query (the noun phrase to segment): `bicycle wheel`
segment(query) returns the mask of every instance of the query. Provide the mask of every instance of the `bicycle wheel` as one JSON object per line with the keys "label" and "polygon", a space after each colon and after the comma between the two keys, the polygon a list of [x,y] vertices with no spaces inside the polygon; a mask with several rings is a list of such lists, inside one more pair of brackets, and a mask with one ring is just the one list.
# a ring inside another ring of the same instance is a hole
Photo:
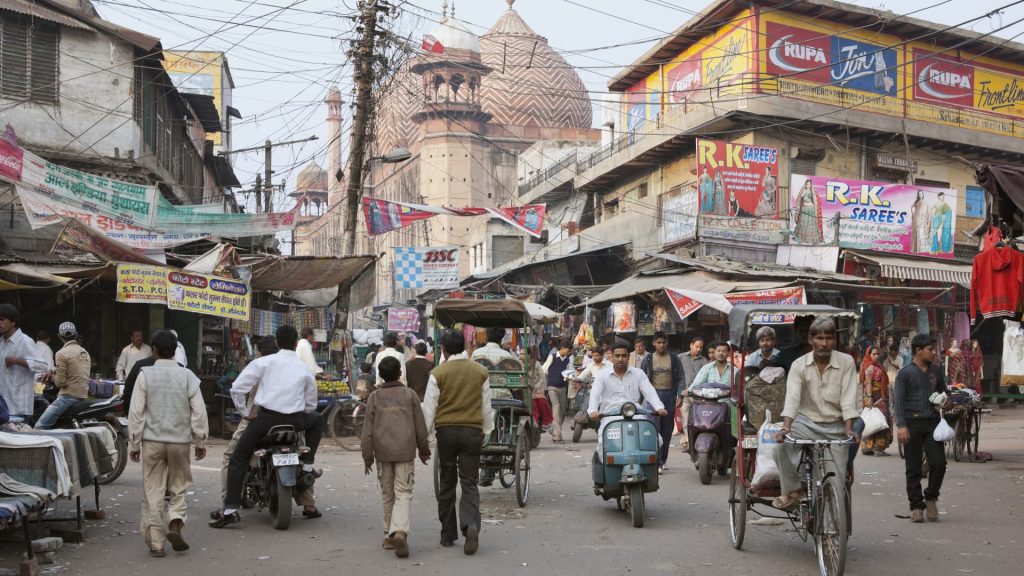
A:
{"label": "bicycle wheel", "polygon": [[353,451],[361,450],[361,440],[363,419],[365,414],[365,405],[357,400],[340,401],[338,406],[334,411],[327,427],[335,441],[342,449]]}
{"label": "bicycle wheel", "polygon": [[337,410],[338,404],[336,401],[326,407],[321,414],[324,424],[324,437],[327,438],[333,437],[333,432],[330,428],[330,423],[334,413]]}
{"label": "bicycle wheel", "polygon": [[836,477],[829,477],[825,481],[820,490],[819,500],[816,512],[818,517],[815,529],[815,541],[819,563],[819,568],[822,576],[842,576],[845,566],[847,551],[848,529],[846,514],[845,489]]}
{"label": "bicycle wheel", "polygon": [[742,482],[738,476],[738,466],[734,466],[732,469],[729,498],[730,512],[729,521],[733,547],[741,550],[745,534],[746,516],[748,506],[747,501],[747,491]]}
{"label": "bicycle wheel", "polygon": [[971,446],[971,453],[977,453],[979,448],[980,429],[982,414],[980,410],[978,410],[973,413],[972,421],[973,419],[973,429],[971,441],[968,445]]}
{"label": "bicycle wheel", "polygon": [[966,415],[961,415],[957,420],[954,429],[954,436],[951,442],[952,446],[953,459],[958,462],[962,460],[966,446],[967,441],[966,422]]}

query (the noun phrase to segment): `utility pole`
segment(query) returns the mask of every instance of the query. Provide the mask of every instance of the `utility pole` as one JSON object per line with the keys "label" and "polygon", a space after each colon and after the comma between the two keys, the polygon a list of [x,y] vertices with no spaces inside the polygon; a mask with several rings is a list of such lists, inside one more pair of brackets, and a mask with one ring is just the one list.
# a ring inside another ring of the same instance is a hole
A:
{"label": "utility pole", "polygon": [[[240,153],[263,150],[265,155],[265,165],[264,178],[256,174],[256,183],[254,188],[256,204],[256,213],[263,212],[264,196],[266,200],[266,212],[272,212],[272,202],[271,195],[273,187],[271,183],[272,174],[271,149],[275,147],[299,144],[317,140],[319,138],[315,135],[302,139],[276,143],[266,140],[264,145],[253,147],[219,152],[219,156],[228,156]],[[284,190],[284,183],[281,188]]]}
{"label": "utility pole", "polygon": [[266,213],[272,212],[272,192],[273,188],[272,181],[272,144],[269,139],[265,141],[264,147],[265,163],[264,172],[265,200],[264,204]]}
{"label": "utility pole", "polygon": [[256,213],[262,213],[262,192],[263,194],[262,178],[260,174],[256,174],[255,179],[255,184],[254,188],[256,205]]}
{"label": "utility pole", "polygon": [[360,24],[362,29],[362,37],[359,41],[353,59],[355,65],[354,76],[357,92],[355,103],[355,113],[350,141],[350,152],[348,162],[349,172],[345,200],[345,237],[342,254],[348,256],[354,255],[355,249],[356,227],[362,191],[362,181],[365,158],[366,133],[369,120],[374,76],[375,45],[379,7],[378,0],[366,0],[361,6]]}

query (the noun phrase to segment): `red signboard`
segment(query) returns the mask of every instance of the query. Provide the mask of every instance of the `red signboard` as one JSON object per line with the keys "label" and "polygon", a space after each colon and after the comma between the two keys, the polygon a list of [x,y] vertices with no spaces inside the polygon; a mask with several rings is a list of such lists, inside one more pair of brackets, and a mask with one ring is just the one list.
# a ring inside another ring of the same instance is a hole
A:
{"label": "red signboard", "polygon": [[788,26],[768,21],[766,25],[767,47],[767,71],[771,74],[821,83],[830,83],[830,35]]}
{"label": "red signboard", "polygon": [[913,50],[914,67],[913,88],[914,99],[944,104],[952,104],[971,108],[974,104],[974,66],[949,57],[936,55],[925,51]]}
{"label": "red signboard", "polygon": [[680,63],[666,72],[666,78],[670,101],[676,103],[696,100],[696,92],[702,85],[701,60],[698,55]]}
{"label": "red signboard", "polygon": [[[722,295],[732,305],[748,304],[763,305],[794,305],[806,303],[804,287],[790,287],[757,291],[739,292]],[[700,308],[703,304],[670,288],[665,288],[666,294],[676,309],[680,319],[684,319]]]}

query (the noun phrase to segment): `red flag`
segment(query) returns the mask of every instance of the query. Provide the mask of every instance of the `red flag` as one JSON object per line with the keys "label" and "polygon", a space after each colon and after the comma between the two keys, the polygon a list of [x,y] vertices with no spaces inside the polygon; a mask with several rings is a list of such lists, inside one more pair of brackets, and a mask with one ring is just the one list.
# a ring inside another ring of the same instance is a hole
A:
{"label": "red flag", "polygon": [[421,47],[425,52],[437,54],[443,54],[445,51],[445,47],[433,35],[424,35]]}
{"label": "red flag", "polygon": [[546,204],[538,204],[536,205],[525,205],[517,207],[505,207],[487,210],[493,215],[499,218],[509,224],[535,237],[540,238],[543,232],[546,212]]}

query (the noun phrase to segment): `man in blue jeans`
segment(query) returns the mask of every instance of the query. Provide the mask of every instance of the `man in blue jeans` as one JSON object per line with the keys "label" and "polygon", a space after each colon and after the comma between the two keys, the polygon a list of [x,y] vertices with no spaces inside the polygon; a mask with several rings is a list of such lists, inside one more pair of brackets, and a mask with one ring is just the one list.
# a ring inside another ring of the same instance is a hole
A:
{"label": "man in blue jeans", "polygon": [[55,354],[55,371],[54,382],[59,391],[58,396],[39,418],[35,425],[37,429],[51,429],[62,415],[77,404],[88,397],[91,360],[89,353],[77,343],[77,331],[73,322],[64,322],[59,326],[58,334],[64,346]]}
{"label": "man in blue jeans", "polygon": [[[669,410],[676,405],[676,398],[685,380],[683,366],[677,355],[668,353],[668,344],[666,335],[662,332],[656,332],[653,341],[655,350],[653,354],[648,354],[641,363],[641,368],[654,387],[663,405]],[[655,419],[661,439],[659,458],[659,472],[666,470],[666,466],[674,423],[674,415],[671,411]]]}

